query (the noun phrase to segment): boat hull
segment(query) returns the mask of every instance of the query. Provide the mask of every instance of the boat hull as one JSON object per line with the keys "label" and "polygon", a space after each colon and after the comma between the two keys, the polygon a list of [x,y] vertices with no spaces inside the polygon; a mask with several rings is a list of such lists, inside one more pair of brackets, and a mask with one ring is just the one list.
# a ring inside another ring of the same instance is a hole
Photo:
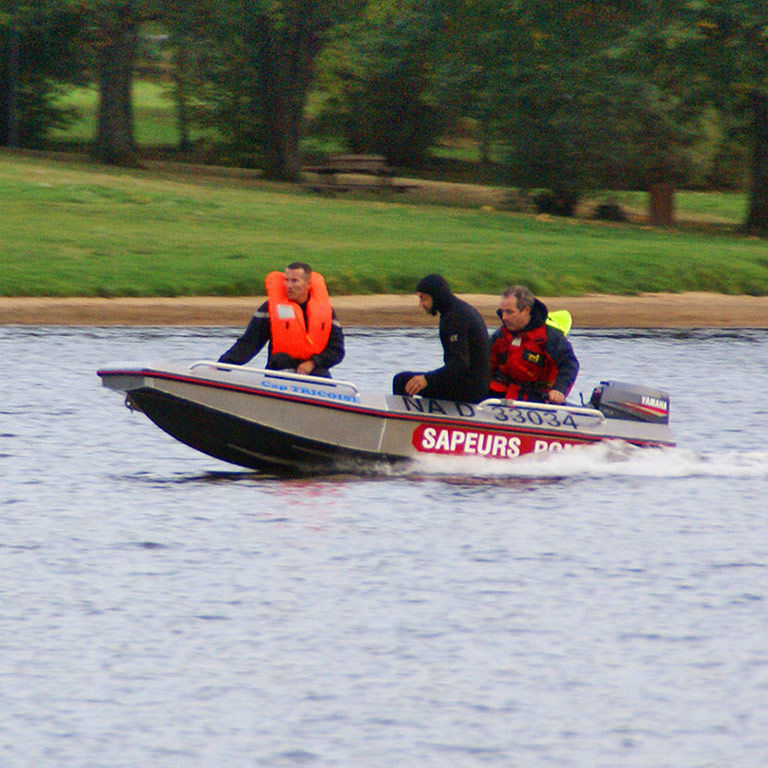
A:
{"label": "boat hull", "polygon": [[359,392],[352,383],[203,361],[191,365],[163,365],[141,368],[102,369],[98,372],[107,387],[126,393],[126,404],[145,413],[156,425],[183,443],[210,456],[244,467],[281,473],[378,472],[383,466],[404,465],[421,456],[469,456],[506,461],[528,453],[559,451],[608,439],[621,440],[640,446],[674,445],[668,424],[648,422],[638,418],[608,418],[596,408],[499,401],[487,401],[478,405],[423,398]]}
{"label": "boat hull", "polygon": [[373,471],[376,466],[393,465],[407,461],[403,457],[391,456],[358,448],[351,449],[298,435],[289,431],[281,430],[154,389],[142,387],[129,393],[129,405],[143,413],[160,428],[181,442],[203,453],[226,462],[251,469],[279,473],[324,473],[330,471]]}

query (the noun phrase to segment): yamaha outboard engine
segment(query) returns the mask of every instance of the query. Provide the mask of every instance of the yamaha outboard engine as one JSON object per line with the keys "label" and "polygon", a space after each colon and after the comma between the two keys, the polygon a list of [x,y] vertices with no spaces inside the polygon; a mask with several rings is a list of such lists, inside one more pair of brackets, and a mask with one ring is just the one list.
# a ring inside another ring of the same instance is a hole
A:
{"label": "yamaha outboard engine", "polygon": [[670,397],[666,391],[617,381],[603,381],[593,391],[589,404],[600,411],[608,418],[648,422],[658,424],[669,424]]}

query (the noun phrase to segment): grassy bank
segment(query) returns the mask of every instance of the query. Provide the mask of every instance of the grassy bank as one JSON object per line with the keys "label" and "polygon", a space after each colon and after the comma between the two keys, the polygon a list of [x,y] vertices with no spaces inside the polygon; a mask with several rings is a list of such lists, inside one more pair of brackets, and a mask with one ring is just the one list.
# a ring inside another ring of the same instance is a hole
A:
{"label": "grassy bank", "polygon": [[125,170],[15,156],[0,153],[0,232],[4,246],[0,270],[0,296],[149,296],[261,294],[265,273],[295,259],[307,260],[324,273],[334,294],[412,292],[417,279],[432,270],[444,273],[457,291],[495,293],[508,282],[524,282],[543,295],[578,295],[588,292],[629,294],[646,291],[706,291],[768,295],[768,242],[693,229],[662,231],[635,225],[609,225],[581,220],[549,219],[489,210],[408,204],[407,195],[385,200],[318,197],[294,187],[215,177],[183,177],[161,172]]}

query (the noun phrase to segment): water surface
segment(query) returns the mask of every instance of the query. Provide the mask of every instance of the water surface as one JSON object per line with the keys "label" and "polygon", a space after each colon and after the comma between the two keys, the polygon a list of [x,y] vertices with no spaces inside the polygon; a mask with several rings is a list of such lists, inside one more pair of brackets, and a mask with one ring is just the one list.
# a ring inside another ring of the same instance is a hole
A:
{"label": "water surface", "polygon": [[[218,357],[240,329],[0,327],[0,346],[8,373],[0,404],[0,589],[0,682],[0,766],[586,766],[760,766],[768,764],[768,546],[766,542],[768,333],[761,331],[573,331],[572,338],[583,367],[575,390],[588,393],[604,377],[668,388],[678,448],[654,452],[602,446],[509,462],[424,461],[404,474],[283,480],[233,468],[178,444],[100,385],[95,369],[113,364]],[[434,330],[349,329],[347,358],[334,374],[370,389],[386,389],[396,370],[439,365],[439,347]]]}

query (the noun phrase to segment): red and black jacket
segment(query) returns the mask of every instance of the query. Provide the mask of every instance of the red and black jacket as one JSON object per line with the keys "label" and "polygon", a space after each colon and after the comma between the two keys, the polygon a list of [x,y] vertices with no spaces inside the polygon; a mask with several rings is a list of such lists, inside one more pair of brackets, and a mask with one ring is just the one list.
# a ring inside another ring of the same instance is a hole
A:
{"label": "red and black jacket", "polygon": [[511,332],[503,326],[495,331],[491,338],[491,373],[490,396],[508,399],[546,401],[549,390],[555,389],[567,396],[577,377],[579,365],[570,343],[560,330],[546,323],[548,311],[545,305],[537,299],[531,311],[531,319],[525,328],[517,332]]}

